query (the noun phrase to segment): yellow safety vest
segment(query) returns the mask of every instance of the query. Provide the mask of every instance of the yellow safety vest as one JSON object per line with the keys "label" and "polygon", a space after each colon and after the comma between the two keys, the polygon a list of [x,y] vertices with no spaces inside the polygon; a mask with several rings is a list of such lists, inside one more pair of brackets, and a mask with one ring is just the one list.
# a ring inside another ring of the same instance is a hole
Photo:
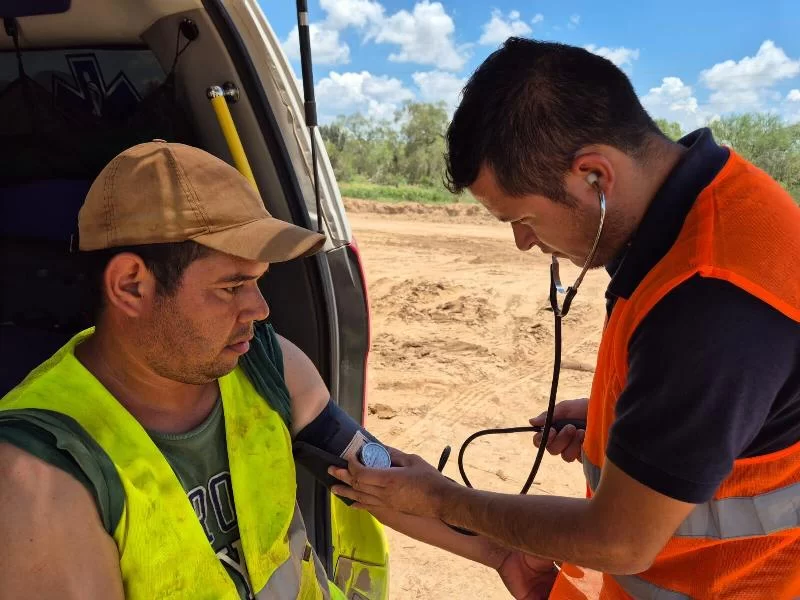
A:
{"label": "yellow safety vest", "polygon": [[[236,587],[215,554],[182,485],[143,427],[74,356],[74,347],[93,333],[93,328],[79,333],[52,357],[36,369],[0,402],[0,411],[32,408],[56,411],[74,419],[98,442],[116,467],[124,488],[125,502],[122,516],[113,534],[118,550],[125,594],[128,600],[177,599],[240,600]],[[312,550],[296,500],[296,482],[290,435],[282,419],[255,390],[240,368],[219,379],[224,415],[229,463],[241,540],[250,582],[256,599],[328,600],[345,597],[326,577],[323,567]]]}

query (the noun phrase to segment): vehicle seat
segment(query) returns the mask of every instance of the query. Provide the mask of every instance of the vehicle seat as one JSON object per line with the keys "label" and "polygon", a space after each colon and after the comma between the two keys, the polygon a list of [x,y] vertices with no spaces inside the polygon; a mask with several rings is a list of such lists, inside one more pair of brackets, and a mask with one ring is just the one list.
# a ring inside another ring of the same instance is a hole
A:
{"label": "vehicle seat", "polygon": [[0,305],[0,398],[14,387],[34,368],[49,357],[76,333],[91,324],[86,301],[87,277],[75,255],[70,253],[70,241],[77,228],[77,215],[91,183],[85,180],[47,180],[0,187]]}

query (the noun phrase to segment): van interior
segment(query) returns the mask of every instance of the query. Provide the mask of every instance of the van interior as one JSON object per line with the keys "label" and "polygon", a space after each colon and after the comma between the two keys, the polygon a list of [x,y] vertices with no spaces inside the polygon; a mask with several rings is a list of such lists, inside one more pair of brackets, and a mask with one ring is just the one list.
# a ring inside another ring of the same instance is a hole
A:
{"label": "van interior", "polygon": [[[303,188],[275,121],[276,92],[265,89],[226,10],[219,1],[183,0],[73,0],[67,12],[4,19],[5,32],[0,30],[0,265],[0,397],[21,381],[29,371],[52,354],[75,333],[92,324],[87,294],[87,275],[74,251],[78,211],[95,176],[117,153],[133,145],[159,138],[198,146],[232,163],[231,155],[205,90],[227,84],[238,92],[238,100],[229,106],[266,207],[275,216],[309,228],[317,227],[307,208],[307,188]],[[346,343],[365,356],[367,341],[352,337],[349,342],[330,335],[337,326],[329,288],[331,245],[325,258],[314,257],[273,266],[261,283],[275,329],[301,347],[316,365],[344,408],[361,421],[364,389],[337,388],[339,375],[334,368]],[[311,542],[331,573],[328,492],[298,468],[298,495]],[[340,310],[360,310],[366,314],[366,306],[340,302]],[[244,3],[231,2],[244,11]]]}

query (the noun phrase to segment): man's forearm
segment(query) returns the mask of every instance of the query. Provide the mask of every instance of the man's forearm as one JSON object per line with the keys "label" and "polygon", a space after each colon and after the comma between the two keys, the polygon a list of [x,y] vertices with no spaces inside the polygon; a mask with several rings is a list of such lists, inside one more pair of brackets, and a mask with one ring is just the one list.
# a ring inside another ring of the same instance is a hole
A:
{"label": "man's forearm", "polygon": [[383,524],[397,531],[424,543],[435,546],[452,553],[495,569],[500,567],[509,550],[485,536],[470,536],[457,533],[438,520],[429,518],[415,516],[391,510],[377,508],[370,511]]}
{"label": "man's forearm", "polygon": [[470,529],[491,539],[500,546],[555,560],[574,563],[589,568],[611,573],[627,571],[630,560],[627,549],[610,532],[604,530],[603,523],[592,518],[590,502],[584,499],[542,496],[527,496],[491,493],[465,488],[454,488],[442,501],[440,515],[450,524]]}

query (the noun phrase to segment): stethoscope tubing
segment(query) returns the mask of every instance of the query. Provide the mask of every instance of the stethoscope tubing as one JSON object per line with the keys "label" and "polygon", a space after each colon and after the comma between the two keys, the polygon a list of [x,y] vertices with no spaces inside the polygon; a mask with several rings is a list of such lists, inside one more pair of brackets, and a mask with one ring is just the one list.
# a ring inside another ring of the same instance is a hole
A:
{"label": "stethoscope tubing", "polygon": [[[467,446],[477,438],[487,435],[542,431],[542,438],[533,465],[519,495],[526,495],[532,486],[542,461],[550,433],[554,425],[559,425],[558,429],[571,423],[564,421],[554,422],[554,414],[561,366],[562,344],[562,319],[568,312],[587,271],[590,269],[595,258],[604,227],[606,214],[606,197],[600,186],[595,181],[594,186],[597,191],[600,208],[600,216],[597,233],[580,273],[572,286],[565,290],[560,281],[558,260],[554,254],[551,262],[549,300],[554,316],[554,352],[553,371],[547,413],[543,426],[529,426],[481,430],[468,437],[461,446],[458,456],[458,468],[465,485],[472,488],[463,465],[463,459]],[[444,469],[452,449],[448,445],[442,453],[437,467],[440,472]],[[465,535],[476,535],[474,532],[447,524],[450,528]],[[570,422],[578,428],[582,424],[585,430],[586,423],[579,420]],[[564,302],[560,307],[558,301],[558,293],[565,294]]]}

